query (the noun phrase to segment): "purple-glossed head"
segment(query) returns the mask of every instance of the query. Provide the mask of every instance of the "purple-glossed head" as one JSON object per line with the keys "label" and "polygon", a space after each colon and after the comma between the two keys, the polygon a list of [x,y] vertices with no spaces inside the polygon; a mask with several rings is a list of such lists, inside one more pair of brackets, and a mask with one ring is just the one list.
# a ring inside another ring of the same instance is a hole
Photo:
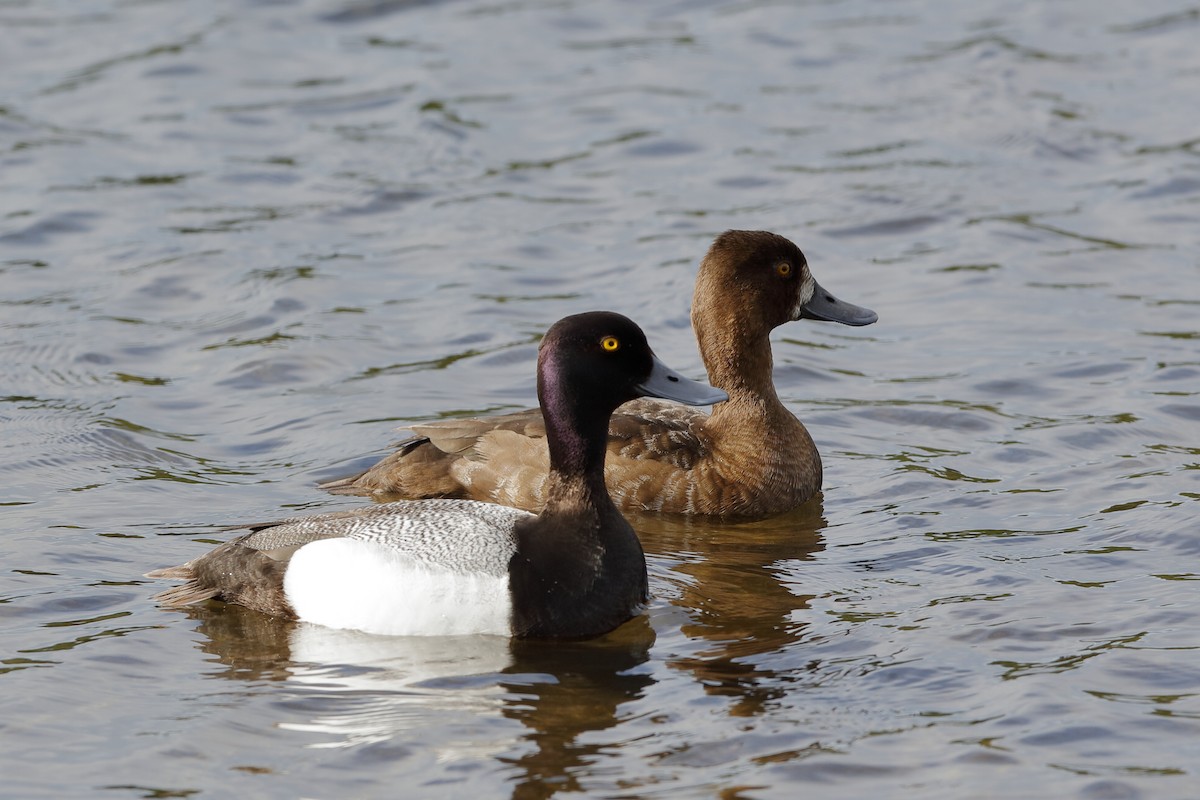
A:
{"label": "purple-glossed head", "polygon": [[668,367],[654,355],[643,332],[634,322],[619,314],[601,311],[578,314],[562,318],[548,330],[539,347],[538,374],[539,399],[546,413],[564,413],[576,418],[582,415],[603,415],[605,426],[609,414],[623,403],[641,396],[659,397],[692,405],[708,405],[729,399],[723,391],[685,377]]}

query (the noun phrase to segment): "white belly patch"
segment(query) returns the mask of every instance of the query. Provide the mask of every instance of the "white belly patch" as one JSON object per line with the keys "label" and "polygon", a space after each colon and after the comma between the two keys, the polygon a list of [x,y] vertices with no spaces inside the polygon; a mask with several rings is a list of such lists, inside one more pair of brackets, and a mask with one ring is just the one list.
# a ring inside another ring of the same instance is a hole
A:
{"label": "white belly patch", "polygon": [[511,635],[511,604],[507,576],[473,572],[460,572],[409,557],[376,542],[345,538],[332,538],[309,543],[292,555],[284,580],[285,595],[300,619],[334,628],[359,630],[382,635],[447,635],[478,634]]}

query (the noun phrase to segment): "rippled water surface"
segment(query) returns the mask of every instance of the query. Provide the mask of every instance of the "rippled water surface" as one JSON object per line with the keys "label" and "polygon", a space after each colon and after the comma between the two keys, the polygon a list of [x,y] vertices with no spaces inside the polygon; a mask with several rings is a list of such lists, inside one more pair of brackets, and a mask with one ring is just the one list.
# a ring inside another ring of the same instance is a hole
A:
{"label": "rippled water surface", "polygon": [[[664,797],[1179,798],[1200,796],[1200,594],[1200,5],[1182,0],[711,2],[448,1],[136,2],[6,0],[0,3],[0,789],[4,797]],[[221,525],[363,502],[324,494],[314,484],[372,462],[410,421],[531,405],[536,338],[560,315],[601,307],[639,319],[663,360],[692,375],[703,374],[687,319],[694,268],[713,236],[726,228],[767,228],[797,240],[826,289],[880,313],[868,329],[793,322],[774,336],[779,394],[809,427],[825,458],[825,494],[789,516],[744,526],[648,517],[635,521],[648,554],[654,598],[647,616],[594,643],[513,646],[492,638],[390,640],[284,624],[234,608],[158,609],[144,571],[186,560],[229,536]]]}

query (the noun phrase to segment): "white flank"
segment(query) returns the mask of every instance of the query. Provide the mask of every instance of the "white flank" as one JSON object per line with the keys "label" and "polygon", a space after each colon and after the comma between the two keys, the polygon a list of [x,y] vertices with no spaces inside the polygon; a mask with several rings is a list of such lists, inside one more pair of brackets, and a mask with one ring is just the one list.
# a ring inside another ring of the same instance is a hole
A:
{"label": "white flank", "polygon": [[292,556],[284,580],[285,595],[300,619],[333,628],[359,630],[380,635],[445,635],[478,634],[511,635],[510,615],[511,607],[507,575],[459,572],[402,555],[394,549],[375,542],[336,537],[307,544]]}

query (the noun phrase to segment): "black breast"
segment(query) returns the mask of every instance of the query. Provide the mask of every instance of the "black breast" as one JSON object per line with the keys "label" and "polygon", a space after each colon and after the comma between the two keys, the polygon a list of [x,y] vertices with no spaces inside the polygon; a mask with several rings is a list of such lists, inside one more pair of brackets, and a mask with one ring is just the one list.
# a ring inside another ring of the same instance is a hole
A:
{"label": "black breast", "polygon": [[513,629],[515,636],[537,638],[583,638],[607,633],[635,615],[648,598],[647,575],[643,551],[629,523],[616,511],[598,514],[593,508],[568,509],[560,508],[532,520],[520,522],[515,529],[518,547],[510,562],[510,591],[513,608]]}

